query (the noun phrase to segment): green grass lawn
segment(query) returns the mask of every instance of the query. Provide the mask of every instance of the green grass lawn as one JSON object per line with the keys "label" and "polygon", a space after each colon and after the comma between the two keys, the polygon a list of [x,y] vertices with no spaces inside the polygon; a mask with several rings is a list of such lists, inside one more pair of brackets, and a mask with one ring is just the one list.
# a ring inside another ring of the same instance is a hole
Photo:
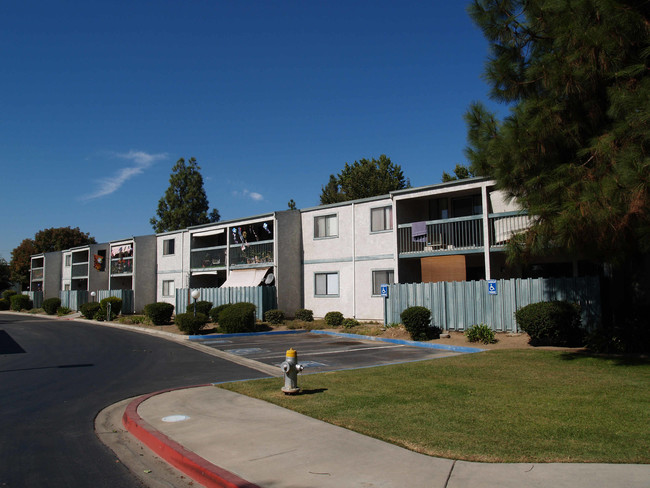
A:
{"label": "green grass lawn", "polygon": [[429,455],[465,460],[495,462],[571,462],[650,463],[650,361],[646,359],[629,360],[544,350],[500,350],[420,362],[374,368],[299,376],[300,395],[286,397],[280,390],[284,379],[279,378],[224,384],[220,387],[265,400],[319,419]]}

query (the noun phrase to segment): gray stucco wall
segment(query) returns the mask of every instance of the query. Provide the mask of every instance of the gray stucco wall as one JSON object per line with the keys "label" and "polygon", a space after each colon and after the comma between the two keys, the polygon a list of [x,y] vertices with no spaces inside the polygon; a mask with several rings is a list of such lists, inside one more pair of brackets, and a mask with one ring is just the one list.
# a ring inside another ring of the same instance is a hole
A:
{"label": "gray stucco wall", "polygon": [[303,296],[302,245],[301,217],[299,210],[289,210],[275,213],[276,223],[277,256],[276,261],[276,284],[278,297],[278,308],[291,317],[297,309],[303,308],[304,301]]}
{"label": "gray stucco wall", "polygon": [[135,255],[134,296],[134,305],[136,313],[142,312],[145,305],[156,302],[157,292],[157,269],[156,265],[157,259],[157,241],[155,235],[147,235],[134,238],[135,246]]}
{"label": "gray stucco wall", "polygon": [[[94,291],[108,289],[109,287],[110,252],[109,245],[108,243],[101,243],[99,244],[92,244],[89,246],[88,271],[88,291]],[[103,251],[106,257],[103,271],[96,270],[94,266],[94,255],[99,254],[99,251]]]}
{"label": "gray stucco wall", "polygon": [[44,295],[44,299],[53,298],[58,298],[61,287],[62,271],[62,252],[59,251],[44,253],[44,260],[45,272],[43,288]]}

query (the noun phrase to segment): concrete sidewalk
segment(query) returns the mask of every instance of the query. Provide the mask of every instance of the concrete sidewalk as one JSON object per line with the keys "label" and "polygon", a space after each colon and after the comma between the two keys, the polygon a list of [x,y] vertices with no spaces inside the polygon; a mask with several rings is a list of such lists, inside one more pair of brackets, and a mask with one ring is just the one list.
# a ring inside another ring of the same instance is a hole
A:
{"label": "concrete sidewalk", "polygon": [[426,456],[307,417],[271,404],[208,385],[155,393],[131,401],[124,412],[123,421],[126,428],[161,457],[202,484],[209,487],[317,488],[368,487],[403,488],[529,487],[580,488],[614,487],[647,488],[650,484],[650,465],[562,464],[490,464],[448,460]]}

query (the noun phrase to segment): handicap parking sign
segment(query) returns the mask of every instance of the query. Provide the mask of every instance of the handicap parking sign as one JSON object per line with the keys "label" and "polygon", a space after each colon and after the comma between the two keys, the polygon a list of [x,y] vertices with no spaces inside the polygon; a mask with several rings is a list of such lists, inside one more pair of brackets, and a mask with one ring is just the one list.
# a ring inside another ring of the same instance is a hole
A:
{"label": "handicap parking sign", "polygon": [[491,295],[496,295],[498,294],[497,281],[495,280],[489,280],[487,281],[488,285],[488,294]]}
{"label": "handicap parking sign", "polygon": [[380,286],[380,293],[382,297],[387,298],[388,298],[388,284],[383,284],[381,285]]}

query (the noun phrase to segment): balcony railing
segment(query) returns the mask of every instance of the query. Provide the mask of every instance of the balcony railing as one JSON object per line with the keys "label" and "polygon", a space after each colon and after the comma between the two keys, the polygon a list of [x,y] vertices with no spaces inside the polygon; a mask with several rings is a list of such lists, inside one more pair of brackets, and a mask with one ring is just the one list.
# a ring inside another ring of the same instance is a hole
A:
{"label": "balcony railing", "polygon": [[111,275],[129,274],[133,274],[133,261],[132,257],[127,259],[117,259],[111,260]]}
{"label": "balcony railing", "polygon": [[88,263],[73,263],[71,271],[71,276],[74,278],[83,277],[87,277],[88,275]]}
{"label": "balcony railing", "polygon": [[230,266],[245,265],[253,265],[258,264],[273,263],[274,259],[273,252],[273,241],[267,241],[246,245],[233,245],[230,249]]}
{"label": "balcony railing", "polygon": [[[480,251],[484,249],[483,216],[472,216],[459,218],[430,221],[423,224],[403,224],[398,227],[398,246],[400,255],[448,253]],[[488,216],[489,238],[488,242],[491,247],[503,246],[513,235],[526,229],[531,224],[528,216],[519,212],[508,212],[510,213],[492,214]]]}
{"label": "balcony railing", "polygon": [[190,266],[192,269],[225,267],[226,263],[226,246],[220,248],[193,250],[191,251]]}
{"label": "balcony railing", "polygon": [[44,276],[44,269],[42,268],[32,268],[32,280],[42,280]]}

